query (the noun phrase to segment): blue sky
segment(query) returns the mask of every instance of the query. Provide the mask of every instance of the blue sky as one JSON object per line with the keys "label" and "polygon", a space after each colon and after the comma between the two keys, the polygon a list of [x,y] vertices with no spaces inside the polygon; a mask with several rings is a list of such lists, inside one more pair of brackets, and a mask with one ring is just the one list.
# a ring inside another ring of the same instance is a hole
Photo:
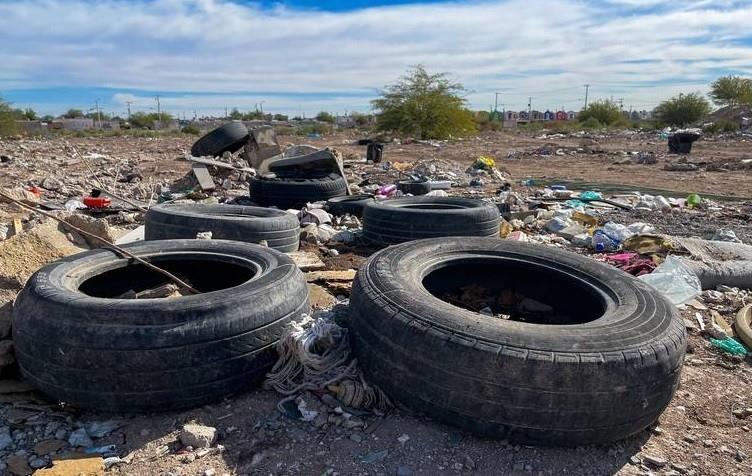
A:
{"label": "blue sky", "polygon": [[752,0],[661,0],[538,0],[413,2],[401,0],[255,2],[232,0],[0,0],[0,29],[4,38],[0,56],[0,96],[20,107],[33,107],[41,112],[57,114],[69,108],[92,109],[97,99],[105,111],[124,115],[129,101],[133,111],[155,111],[157,94],[162,108],[182,117],[222,114],[225,107],[247,110],[262,106],[265,111],[311,115],[321,110],[339,113],[370,110],[369,102],[383,86],[399,78],[411,65],[424,64],[429,70],[446,72],[466,86],[469,106],[486,110],[493,104],[496,91],[504,108],[524,109],[530,96],[534,108],[580,109],[584,99],[584,84],[590,84],[590,98],[621,98],[625,108],[650,109],[660,101],[680,92],[707,91],[710,81],[723,74],[752,75]]}

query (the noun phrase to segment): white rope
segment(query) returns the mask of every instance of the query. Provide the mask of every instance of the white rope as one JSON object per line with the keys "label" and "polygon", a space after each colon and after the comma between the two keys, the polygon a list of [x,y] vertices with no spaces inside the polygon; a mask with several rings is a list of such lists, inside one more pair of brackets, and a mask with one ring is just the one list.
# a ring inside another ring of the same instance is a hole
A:
{"label": "white rope", "polygon": [[268,373],[264,386],[286,396],[278,405],[281,411],[284,403],[297,397],[301,392],[309,390],[330,390],[347,406],[384,410],[392,405],[380,389],[366,383],[357,365],[357,359],[350,359],[350,348],[347,329],[336,324],[333,319],[334,313],[327,312],[317,319],[305,314],[299,322],[291,322],[277,345],[279,357],[272,370]]}

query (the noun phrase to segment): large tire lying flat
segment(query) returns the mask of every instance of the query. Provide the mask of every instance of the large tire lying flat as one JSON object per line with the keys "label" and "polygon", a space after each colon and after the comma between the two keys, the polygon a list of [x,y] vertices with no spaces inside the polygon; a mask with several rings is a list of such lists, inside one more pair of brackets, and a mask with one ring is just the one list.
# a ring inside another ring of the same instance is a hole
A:
{"label": "large tire lying flat", "polygon": [[366,203],[363,214],[363,238],[374,245],[389,245],[419,239],[446,236],[498,236],[500,221],[498,209],[492,204],[477,200],[453,197],[407,197]]}
{"label": "large tire lying flat", "polygon": [[327,200],[333,197],[344,196],[347,192],[345,179],[341,176],[333,173],[318,177],[308,177],[302,178],[289,177],[272,179],[257,177],[251,178],[250,189],[250,197],[252,201],[262,206],[276,206],[280,208],[287,208],[303,206],[308,202]]}
{"label": "large tire lying flat", "polygon": [[48,395],[80,407],[119,412],[170,410],[198,406],[259,382],[276,360],[275,345],[287,324],[309,310],[306,280],[289,257],[274,250],[252,244],[219,240],[165,240],[141,242],[123,246],[129,251],[162,267],[187,280],[203,294],[182,297],[153,299],[114,299],[131,288],[137,292],[164,283],[166,278],[140,265],[124,266],[129,260],[119,258],[110,250],[100,249],[78,254],[47,265],[32,276],[16,300],[13,317],[13,336],[17,360],[24,377]]}
{"label": "large tire lying flat", "polygon": [[145,240],[192,239],[200,232],[211,231],[213,239],[222,239],[255,243],[265,240],[269,247],[282,252],[290,252],[298,250],[300,229],[297,217],[284,211],[267,208],[233,205],[171,204],[162,204],[149,209],[145,217]]}
{"label": "large tire lying flat", "polygon": [[[529,444],[574,446],[605,443],[633,435],[653,423],[670,401],[680,381],[680,373],[686,346],[686,332],[675,308],[652,288],[620,271],[587,258],[542,246],[484,238],[444,238],[416,241],[387,248],[371,256],[359,270],[352,288],[349,323],[354,351],[367,377],[394,399],[440,420],[482,435]],[[500,319],[453,305],[431,294],[473,283],[503,289],[512,290],[556,309],[558,325]]]}
{"label": "large tire lying flat", "polygon": [[191,153],[193,157],[209,156],[214,157],[221,156],[225,151],[235,152],[241,148],[248,140],[249,136],[249,132],[246,126],[241,122],[230,122],[219,127],[211,131],[196,141],[191,148]]}

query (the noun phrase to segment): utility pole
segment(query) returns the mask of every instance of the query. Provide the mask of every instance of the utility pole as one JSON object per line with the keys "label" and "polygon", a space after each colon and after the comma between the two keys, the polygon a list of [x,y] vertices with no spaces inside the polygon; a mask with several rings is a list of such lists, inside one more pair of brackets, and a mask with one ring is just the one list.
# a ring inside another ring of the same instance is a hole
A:
{"label": "utility pole", "polygon": [[161,113],[160,96],[158,94],[155,98],[157,105],[158,115],[159,127],[161,130],[162,126]]}
{"label": "utility pole", "polygon": [[225,109],[225,114],[224,116],[226,120],[228,117],[228,108],[226,104]]}
{"label": "utility pole", "polygon": [[584,85],[585,89],[585,93],[584,108],[585,110],[587,107],[588,101],[589,85],[590,87],[589,83]]}
{"label": "utility pole", "polygon": [[623,108],[623,98],[619,98],[620,110],[624,109]]}
{"label": "utility pole", "polygon": [[532,103],[532,97],[529,97],[528,104],[528,120],[531,121],[532,121],[532,115],[531,117],[532,109],[531,105]]}
{"label": "utility pole", "polygon": [[495,99],[494,108],[494,112],[498,112],[498,98],[501,93],[497,92],[495,92]]}
{"label": "utility pole", "polygon": [[101,129],[102,127],[101,116],[99,104],[100,99],[98,98],[95,103],[96,104],[97,118],[98,124],[98,128]]}
{"label": "utility pole", "polygon": [[131,103],[132,105],[133,101],[126,101],[128,113],[128,122],[132,121],[131,120]]}

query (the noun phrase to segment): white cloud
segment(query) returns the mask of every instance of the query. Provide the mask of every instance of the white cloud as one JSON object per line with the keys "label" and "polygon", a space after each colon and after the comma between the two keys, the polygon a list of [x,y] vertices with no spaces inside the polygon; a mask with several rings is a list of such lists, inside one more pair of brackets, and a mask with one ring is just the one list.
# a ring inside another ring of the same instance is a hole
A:
{"label": "white cloud", "polygon": [[[0,3],[0,24],[4,45],[0,53],[0,90],[63,86],[199,93],[163,99],[164,107],[221,109],[226,104],[244,106],[264,100],[285,112],[362,109],[375,90],[401,75],[409,65],[424,63],[430,70],[449,71],[471,91],[468,97],[474,107],[485,108],[493,99],[493,91],[504,91],[503,100],[515,109],[524,106],[532,94],[535,104],[576,108],[582,102],[584,83],[592,84],[591,97],[618,95],[634,103],[651,103],[680,88],[703,91],[711,79],[727,70],[752,74],[752,5],[748,2],[657,2],[653,0],[613,0],[611,6],[574,0],[521,0],[390,6],[340,13],[294,10],[280,6],[273,9],[221,0],[103,0],[5,0]],[[661,3],[659,10],[648,13],[622,13],[625,7],[649,7]],[[275,93],[331,93],[331,97],[293,98]],[[152,101],[151,96],[137,94],[135,99],[112,98],[115,103]],[[257,97],[244,91],[269,93]],[[221,98],[207,93],[230,93]],[[355,98],[341,93],[360,92]]]}

